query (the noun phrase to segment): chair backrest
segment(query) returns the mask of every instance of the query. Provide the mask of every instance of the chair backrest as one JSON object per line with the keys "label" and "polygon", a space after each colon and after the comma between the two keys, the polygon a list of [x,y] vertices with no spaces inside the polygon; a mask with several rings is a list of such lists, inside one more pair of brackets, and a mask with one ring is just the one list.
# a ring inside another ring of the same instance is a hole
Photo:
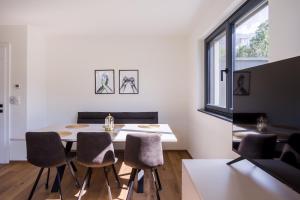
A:
{"label": "chair backrest", "polygon": [[78,116],[77,123],[99,124],[104,124],[105,120],[105,116],[106,117],[110,114],[114,117],[115,121],[113,121],[117,124],[126,124],[124,123],[131,124],[139,123],[150,124],[157,124],[158,122],[158,112],[78,112]]}
{"label": "chair backrest", "polygon": [[29,162],[34,165],[40,167],[52,167],[61,165],[65,163],[65,150],[61,142],[60,136],[55,132],[27,132],[26,135],[27,158],[28,162]]}
{"label": "chair backrest", "polygon": [[283,149],[282,153],[279,159],[297,168],[300,168],[300,133],[293,133],[295,134],[291,134],[288,140]]}
{"label": "chair backrest", "polygon": [[108,133],[104,132],[81,132],[77,134],[77,160],[79,163],[88,167],[100,167],[110,165],[114,163],[115,161],[115,157],[113,144],[111,138],[111,137]]}
{"label": "chair backrest", "polygon": [[124,156],[124,160],[126,164],[134,168],[141,169],[150,168],[154,168],[163,165],[164,161],[163,157],[163,153],[161,139],[160,135],[158,134],[150,133],[152,134],[146,133],[133,133],[127,135]]}
{"label": "chair backrest", "polygon": [[293,150],[299,154],[300,154],[300,133],[295,133],[291,134],[288,140],[288,144]]}
{"label": "chair backrest", "polygon": [[241,142],[238,149],[239,154],[240,154],[246,158],[253,159],[272,159],[274,156],[275,148],[276,146],[277,136],[273,134],[261,134],[257,135],[253,134],[249,134],[244,137]]}

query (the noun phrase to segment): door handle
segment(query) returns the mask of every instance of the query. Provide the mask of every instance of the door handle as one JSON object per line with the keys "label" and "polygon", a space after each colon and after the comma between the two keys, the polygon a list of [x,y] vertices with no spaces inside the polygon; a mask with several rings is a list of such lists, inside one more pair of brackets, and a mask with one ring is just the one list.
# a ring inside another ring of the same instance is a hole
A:
{"label": "door handle", "polygon": [[0,113],[3,113],[3,104],[0,104]]}
{"label": "door handle", "polygon": [[224,70],[220,70],[221,74],[221,81],[223,81],[223,73],[227,73],[226,74],[229,72],[229,68],[225,68]]}

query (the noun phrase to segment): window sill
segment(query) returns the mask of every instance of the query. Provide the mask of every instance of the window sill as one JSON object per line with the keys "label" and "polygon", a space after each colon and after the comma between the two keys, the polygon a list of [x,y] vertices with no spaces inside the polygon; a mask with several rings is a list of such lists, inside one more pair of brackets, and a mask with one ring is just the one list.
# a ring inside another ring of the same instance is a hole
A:
{"label": "window sill", "polygon": [[198,111],[204,113],[215,117],[229,122],[232,122],[232,119],[229,117],[228,117],[218,114],[208,111],[204,109],[198,109]]}

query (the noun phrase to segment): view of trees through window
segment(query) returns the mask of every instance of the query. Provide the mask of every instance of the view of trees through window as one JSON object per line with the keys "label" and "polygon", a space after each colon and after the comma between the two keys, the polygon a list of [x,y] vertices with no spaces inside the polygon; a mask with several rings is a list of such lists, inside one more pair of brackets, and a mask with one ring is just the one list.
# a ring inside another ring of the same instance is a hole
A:
{"label": "view of trees through window", "polygon": [[237,57],[268,57],[268,51],[269,45],[268,32],[269,26],[268,21],[266,21],[259,25],[258,28],[255,33],[255,36],[250,39],[249,44],[250,45],[243,45],[238,47],[237,52]]}
{"label": "view of trees through window", "polygon": [[269,28],[268,17],[268,5],[262,7],[245,17],[245,19],[241,19],[240,22],[237,22],[235,28],[235,39],[236,37],[235,44],[235,69],[242,69],[250,67],[268,62],[269,42],[269,36],[268,32]]}

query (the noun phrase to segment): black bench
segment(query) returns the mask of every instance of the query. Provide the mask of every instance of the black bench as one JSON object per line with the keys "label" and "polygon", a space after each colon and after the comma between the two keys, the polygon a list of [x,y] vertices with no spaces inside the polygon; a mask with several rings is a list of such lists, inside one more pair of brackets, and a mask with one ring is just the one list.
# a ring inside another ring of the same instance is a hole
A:
{"label": "black bench", "polygon": [[103,124],[105,123],[105,119],[110,113],[114,118],[114,123],[119,124],[126,124],[124,123],[131,124],[139,123],[146,124],[157,124],[158,122],[158,112],[78,112],[78,114],[77,123],[86,124]]}

